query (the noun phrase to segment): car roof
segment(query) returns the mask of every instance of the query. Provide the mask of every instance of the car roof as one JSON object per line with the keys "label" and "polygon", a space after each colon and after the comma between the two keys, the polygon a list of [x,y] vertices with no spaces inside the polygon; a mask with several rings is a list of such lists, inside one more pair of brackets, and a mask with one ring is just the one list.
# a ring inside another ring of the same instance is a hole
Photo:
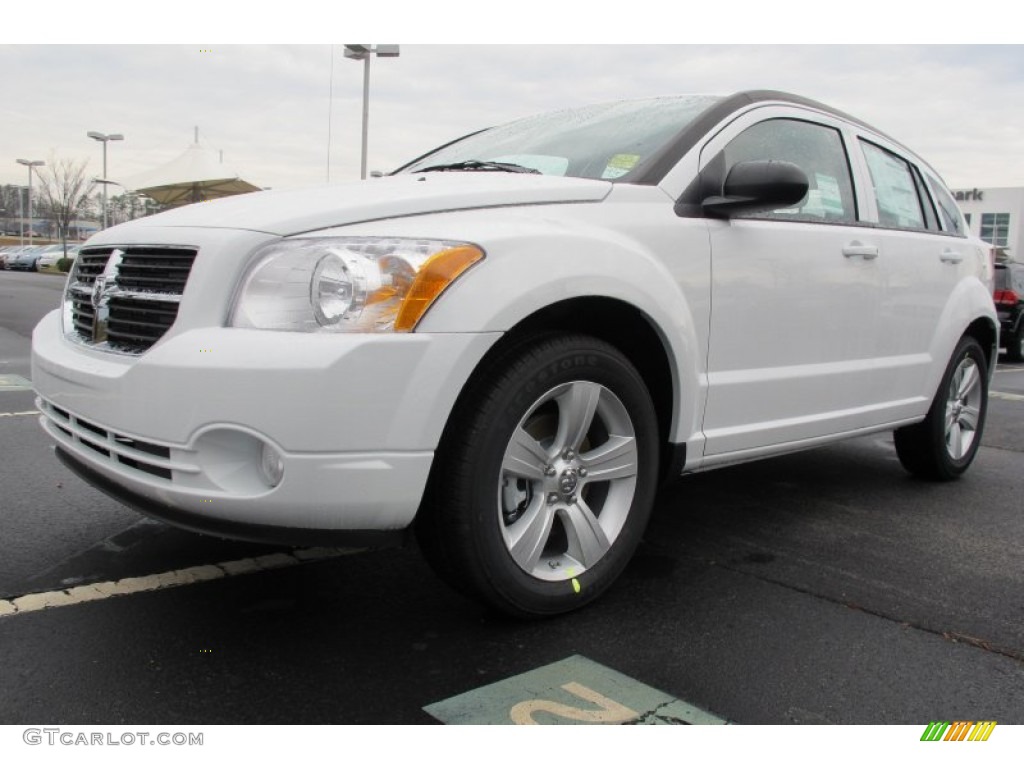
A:
{"label": "car roof", "polygon": [[686,153],[696,146],[707,133],[726,118],[745,107],[764,102],[780,102],[807,107],[826,113],[858,126],[887,140],[920,160],[914,152],[896,140],[860,119],[815,100],[782,91],[768,90],[750,90],[735,93],[714,103],[683,129],[641,168],[637,168],[637,174],[623,176],[620,180],[640,184],[657,185]]}

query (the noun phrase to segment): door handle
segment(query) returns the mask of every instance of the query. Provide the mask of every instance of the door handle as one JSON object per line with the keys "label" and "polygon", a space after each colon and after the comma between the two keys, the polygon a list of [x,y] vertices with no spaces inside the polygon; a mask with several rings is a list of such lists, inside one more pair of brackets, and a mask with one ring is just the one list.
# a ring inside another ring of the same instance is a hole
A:
{"label": "door handle", "polygon": [[950,249],[945,249],[940,255],[940,260],[945,263],[958,264],[962,262],[964,257],[958,252]]}
{"label": "door handle", "polygon": [[842,252],[844,256],[848,258],[855,257],[860,257],[866,260],[871,260],[878,257],[879,251],[877,246],[867,245],[863,244],[858,241],[854,241],[843,247]]}

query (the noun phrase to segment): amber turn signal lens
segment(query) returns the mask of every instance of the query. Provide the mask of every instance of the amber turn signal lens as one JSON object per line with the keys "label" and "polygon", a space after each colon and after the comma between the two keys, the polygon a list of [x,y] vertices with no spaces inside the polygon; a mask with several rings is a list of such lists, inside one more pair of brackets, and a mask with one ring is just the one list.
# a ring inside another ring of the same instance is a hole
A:
{"label": "amber turn signal lens", "polygon": [[429,258],[420,268],[403,302],[394,325],[394,331],[411,331],[419,321],[436,298],[460,275],[484,256],[483,251],[471,246],[461,246],[438,252]]}

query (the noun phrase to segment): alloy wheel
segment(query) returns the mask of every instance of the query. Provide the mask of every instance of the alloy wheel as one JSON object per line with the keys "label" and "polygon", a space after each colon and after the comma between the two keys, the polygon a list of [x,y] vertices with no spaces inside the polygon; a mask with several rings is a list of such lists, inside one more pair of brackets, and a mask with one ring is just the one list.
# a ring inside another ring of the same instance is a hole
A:
{"label": "alloy wheel", "polygon": [[507,445],[502,462],[498,493],[499,522],[505,547],[518,567],[533,577],[549,582],[571,579],[595,565],[610,550],[627,519],[635,495],[638,469],[637,437],[627,409],[610,389],[592,381],[572,381],[552,388],[533,403],[515,429]]}
{"label": "alloy wheel", "polygon": [[977,365],[969,356],[960,361],[951,379],[945,413],[945,434],[947,450],[952,459],[961,460],[971,448],[975,440],[980,420],[983,382]]}

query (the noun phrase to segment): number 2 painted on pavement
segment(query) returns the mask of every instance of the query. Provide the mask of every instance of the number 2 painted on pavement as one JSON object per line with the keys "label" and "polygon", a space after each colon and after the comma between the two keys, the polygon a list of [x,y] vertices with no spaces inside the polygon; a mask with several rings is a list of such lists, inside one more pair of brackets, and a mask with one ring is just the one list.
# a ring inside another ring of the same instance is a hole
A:
{"label": "number 2 painted on pavement", "polygon": [[539,699],[523,701],[512,707],[510,714],[513,723],[522,725],[539,724],[533,717],[534,712],[546,712],[566,719],[587,723],[623,723],[638,717],[638,713],[623,705],[587,687],[575,682],[570,682],[561,686],[561,688],[581,699],[596,705],[601,709],[584,709],[549,700]]}

